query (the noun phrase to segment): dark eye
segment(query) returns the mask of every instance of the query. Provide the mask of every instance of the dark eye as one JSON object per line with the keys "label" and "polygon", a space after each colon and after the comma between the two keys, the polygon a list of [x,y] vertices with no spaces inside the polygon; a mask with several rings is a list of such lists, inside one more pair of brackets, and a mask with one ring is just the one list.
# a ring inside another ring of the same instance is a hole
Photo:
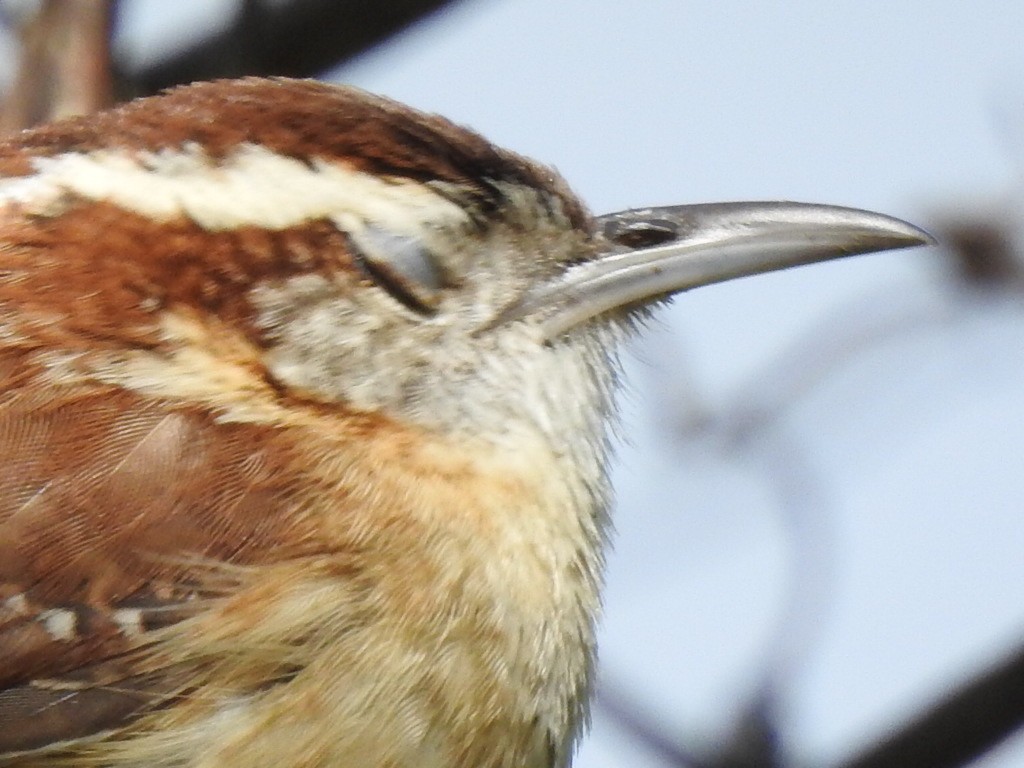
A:
{"label": "dark eye", "polygon": [[409,309],[419,314],[430,315],[435,313],[445,284],[444,277],[436,261],[420,240],[414,237],[393,234],[372,224],[357,232],[350,232],[348,236],[356,263],[376,284]]}

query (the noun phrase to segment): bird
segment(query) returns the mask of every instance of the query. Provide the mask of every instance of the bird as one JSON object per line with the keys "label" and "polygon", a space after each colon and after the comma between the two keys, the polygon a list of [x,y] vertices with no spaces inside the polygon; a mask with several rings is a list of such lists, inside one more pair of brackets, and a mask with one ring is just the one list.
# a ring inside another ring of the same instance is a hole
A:
{"label": "bird", "polygon": [[13,135],[0,142],[0,766],[355,768],[565,768],[585,728],[595,675],[596,633],[612,496],[608,474],[622,346],[669,296],[709,283],[849,255],[929,244],[927,233],[895,218],[856,209],[793,202],[719,203],[643,208],[594,217],[556,172],[444,119],[350,87],[282,77],[201,82]]}

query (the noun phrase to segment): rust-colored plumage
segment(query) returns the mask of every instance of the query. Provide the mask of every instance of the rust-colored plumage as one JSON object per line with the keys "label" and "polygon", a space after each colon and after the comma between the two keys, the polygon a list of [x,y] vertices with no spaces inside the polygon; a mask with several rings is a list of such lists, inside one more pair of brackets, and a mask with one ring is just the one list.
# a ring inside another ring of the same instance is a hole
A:
{"label": "rust-colored plumage", "polygon": [[[534,536],[590,524],[562,514],[578,502],[556,487],[543,443],[511,464],[488,436],[420,419],[409,391],[390,394],[395,407],[365,407],[301,374],[308,366],[319,372],[321,315],[335,312],[343,341],[348,327],[409,335],[421,320],[379,286],[350,239],[358,230],[435,233],[431,205],[480,234],[514,188],[536,189],[543,199],[538,214],[584,225],[584,210],[551,173],[450,124],[358,92],[305,82],[249,80],[193,86],[107,113],[30,131],[0,146],[0,513],[0,765],[300,765],[421,766],[551,765],[567,756],[589,678],[589,650],[563,672],[552,670],[551,650],[562,635],[590,645],[596,566],[573,543],[537,552]],[[263,167],[286,184],[336,173],[361,184],[379,184],[390,208],[312,201],[281,193],[290,219],[266,223],[219,188],[202,194],[230,212],[211,224],[198,214],[208,199],[187,200],[191,187],[221,184],[227,172],[259,176]],[[362,382],[358,366],[377,366],[374,347],[356,339],[360,362],[335,349],[331,368]],[[449,263],[445,280],[461,290],[486,276]],[[580,593],[550,583],[561,572],[592,584]],[[550,684],[558,712],[530,700]],[[289,344],[313,338],[296,363]],[[145,208],[162,193],[168,212]]]}
{"label": "rust-colored plumage", "polygon": [[400,177],[427,182],[442,181],[464,186],[494,207],[501,204],[501,196],[492,186],[493,181],[505,181],[529,187],[546,187],[558,193],[575,225],[586,225],[586,212],[560,179],[545,168],[498,148],[483,138],[440,117],[424,115],[392,101],[309,81],[252,79],[199,83],[172,91],[156,99],[141,100],[99,115],[74,118],[29,132],[0,150],[0,174],[7,176],[31,173],[31,158],[100,147],[156,152],[173,146],[198,145],[213,158],[223,157],[245,143],[255,143],[279,154],[302,159],[317,157],[344,158],[352,168],[376,175]]}

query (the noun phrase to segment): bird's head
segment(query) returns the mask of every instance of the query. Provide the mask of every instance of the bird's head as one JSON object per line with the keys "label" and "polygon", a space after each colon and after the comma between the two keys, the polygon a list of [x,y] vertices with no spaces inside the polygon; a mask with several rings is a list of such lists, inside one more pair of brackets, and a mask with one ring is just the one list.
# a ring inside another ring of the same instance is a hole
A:
{"label": "bird's head", "polygon": [[252,79],[193,85],[92,118],[65,122],[26,135],[0,156],[0,194],[27,223],[24,241],[45,239],[54,266],[45,295],[76,290],[98,305],[78,318],[97,339],[128,336],[153,350],[183,344],[201,331],[251,345],[274,386],[306,398],[362,410],[379,410],[439,431],[498,437],[518,425],[543,431],[562,427],[575,402],[605,412],[615,340],[639,312],[672,294],[710,282],[842,256],[921,244],[928,236],[902,221],[864,211],[793,203],[738,203],[651,208],[593,217],[553,170],[492,145],[467,129],[355,89],[301,81]]}

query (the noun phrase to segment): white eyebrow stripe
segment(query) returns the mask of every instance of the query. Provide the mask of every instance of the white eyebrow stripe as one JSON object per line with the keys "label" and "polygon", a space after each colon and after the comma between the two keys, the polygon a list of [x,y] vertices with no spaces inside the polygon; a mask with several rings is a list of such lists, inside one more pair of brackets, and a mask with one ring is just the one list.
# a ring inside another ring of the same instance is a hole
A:
{"label": "white eyebrow stripe", "polygon": [[161,222],[184,216],[209,231],[228,230],[250,225],[277,231],[315,219],[331,219],[346,231],[371,222],[397,234],[416,236],[422,234],[424,225],[458,225],[468,218],[463,209],[420,182],[394,178],[384,178],[321,159],[307,163],[252,144],[243,145],[222,160],[214,161],[195,144],[176,151],[144,152],[105,149],[88,152],[75,152],[34,159],[35,175],[0,179],[0,205],[17,203],[44,215],[69,194],[92,201],[105,202]]}

